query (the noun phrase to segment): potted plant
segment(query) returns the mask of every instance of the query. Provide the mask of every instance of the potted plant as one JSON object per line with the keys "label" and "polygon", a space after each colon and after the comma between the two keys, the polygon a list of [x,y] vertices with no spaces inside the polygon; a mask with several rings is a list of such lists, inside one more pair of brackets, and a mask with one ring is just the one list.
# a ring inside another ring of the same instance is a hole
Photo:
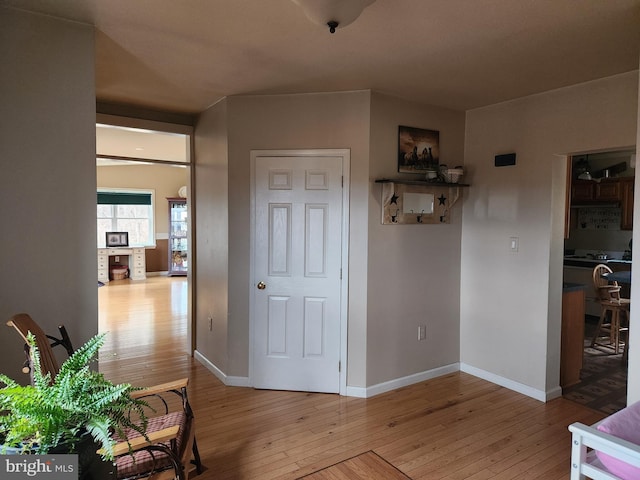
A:
{"label": "potted plant", "polygon": [[97,371],[91,369],[91,363],[96,359],[99,348],[103,345],[105,333],[92,338],[65,361],[54,379],[49,373],[43,375],[40,366],[40,356],[33,335],[29,334],[28,338],[33,374],[32,384],[24,386],[0,373],[0,383],[5,385],[0,390],[0,455],[13,448],[13,453],[49,454],[54,453],[78,453],[81,478],[83,471],[83,458],[87,457],[83,450],[89,449],[91,458],[99,448],[105,464],[113,460],[114,434],[125,439],[124,428],[132,428],[144,435],[147,422],[143,408],[148,407],[144,401],[131,398],[131,392],[139,389],[128,384],[113,384]]}

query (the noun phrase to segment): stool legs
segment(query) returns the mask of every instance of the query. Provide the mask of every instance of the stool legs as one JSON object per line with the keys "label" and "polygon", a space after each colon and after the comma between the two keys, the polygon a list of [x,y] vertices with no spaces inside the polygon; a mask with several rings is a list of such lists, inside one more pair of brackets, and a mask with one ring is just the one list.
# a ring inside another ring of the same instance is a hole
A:
{"label": "stool legs", "polygon": [[[616,355],[620,353],[621,332],[622,328],[621,321],[621,315],[623,314],[627,316],[627,322],[629,319],[628,311],[626,309],[615,306],[609,306],[603,305],[601,314],[591,342],[591,347],[596,345],[598,337],[600,337],[603,332],[608,334],[610,342],[613,346]],[[625,338],[625,349],[628,342],[628,338]],[[607,316],[610,316],[610,320],[607,323]]]}

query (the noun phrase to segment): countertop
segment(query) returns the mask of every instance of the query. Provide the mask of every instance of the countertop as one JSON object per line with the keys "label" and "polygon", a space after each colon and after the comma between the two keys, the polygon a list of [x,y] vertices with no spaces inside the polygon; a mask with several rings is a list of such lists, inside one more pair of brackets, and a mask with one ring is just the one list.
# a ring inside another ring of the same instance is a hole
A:
{"label": "countertop", "polygon": [[563,293],[567,293],[577,291],[584,290],[588,288],[588,286],[583,284],[573,283],[569,283],[565,282],[564,284],[563,282]]}
{"label": "countertop", "polygon": [[633,262],[630,260],[625,260],[618,258],[609,258],[605,260],[599,260],[582,256],[569,255],[564,257],[564,266],[572,266],[588,268],[592,268],[600,264],[630,264]]}

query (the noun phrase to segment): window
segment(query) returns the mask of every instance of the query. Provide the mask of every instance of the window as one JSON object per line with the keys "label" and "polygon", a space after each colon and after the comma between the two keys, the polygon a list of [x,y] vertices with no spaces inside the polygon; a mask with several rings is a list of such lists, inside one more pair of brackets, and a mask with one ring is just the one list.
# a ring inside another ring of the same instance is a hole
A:
{"label": "window", "polygon": [[153,191],[147,190],[125,189],[114,189],[106,190],[102,189],[97,192],[97,239],[98,247],[105,248],[106,232],[128,232],[130,246],[155,246],[154,223],[154,196]]}

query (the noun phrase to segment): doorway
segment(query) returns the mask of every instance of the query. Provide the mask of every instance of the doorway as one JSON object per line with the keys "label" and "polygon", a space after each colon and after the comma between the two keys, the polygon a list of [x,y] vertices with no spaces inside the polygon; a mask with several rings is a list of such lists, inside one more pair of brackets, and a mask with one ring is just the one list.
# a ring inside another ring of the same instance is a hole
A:
{"label": "doorway", "polygon": [[[628,149],[568,156],[567,209],[564,248],[563,273],[564,288],[563,303],[567,302],[572,286],[583,285],[584,299],[580,307],[583,311],[584,320],[581,325],[581,349],[575,353],[583,353],[572,362],[566,338],[569,334],[565,324],[566,319],[563,314],[563,347],[568,347],[563,353],[563,366],[573,379],[568,385],[563,385],[563,397],[609,414],[626,407],[627,375],[627,362],[623,352],[628,341],[628,324],[620,335],[623,345],[621,350],[619,340],[603,330],[599,331],[597,327],[602,310],[599,297],[594,289],[593,273],[596,265],[603,264],[614,272],[629,272],[631,268],[631,239],[633,231],[633,196],[635,181],[635,150]],[[629,298],[629,284],[620,284],[622,297]]]}
{"label": "doorway", "polygon": [[346,306],[347,260],[348,183],[342,179],[349,170],[349,150],[315,150],[286,152],[252,152],[252,267],[253,289],[251,315],[251,383],[257,388],[337,393],[347,386],[342,363],[346,356]]}
{"label": "doorway", "polygon": [[[189,200],[191,188],[191,128],[154,122],[147,125],[142,121],[118,117],[98,115],[96,130],[96,169],[99,204],[101,197],[111,198],[105,192],[115,193],[126,198],[144,192],[149,200],[144,206],[132,206],[123,200],[122,205],[98,205],[98,252],[104,248],[105,231],[127,232],[130,245],[136,252],[142,250],[144,275],[110,277],[103,287],[99,287],[99,332],[111,330],[105,341],[104,350],[120,357],[133,348],[164,349],[167,343],[175,343],[183,353],[192,354],[192,303],[189,286],[192,279],[192,267],[191,218],[192,206]],[[179,201],[185,204],[178,217],[172,209]],[[110,256],[108,261],[122,263],[128,257]],[[175,261],[180,257],[180,275],[176,277]],[[138,264],[117,271],[132,273]],[[180,247],[180,251],[173,250],[171,245]],[[174,267],[170,268],[172,258]]]}

